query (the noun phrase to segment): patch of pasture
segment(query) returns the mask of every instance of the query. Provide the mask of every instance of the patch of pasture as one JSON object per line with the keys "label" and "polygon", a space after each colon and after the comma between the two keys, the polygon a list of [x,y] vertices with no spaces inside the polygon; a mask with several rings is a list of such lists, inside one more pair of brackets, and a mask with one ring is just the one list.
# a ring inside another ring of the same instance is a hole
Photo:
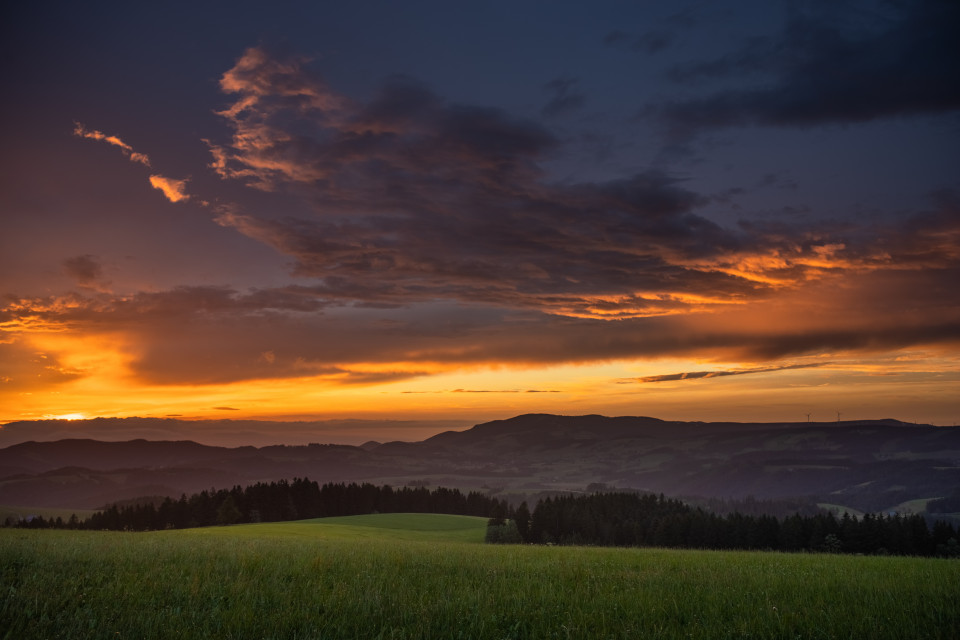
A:
{"label": "patch of pasture", "polygon": [[312,521],[145,533],[0,529],[0,638],[317,638],[472,639],[535,638],[952,638],[960,625],[958,561],[922,558],[637,549],[488,545],[429,539],[399,539],[397,535],[425,535],[428,520],[397,518],[341,519],[339,523]]}
{"label": "patch of pasture", "polygon": [[398,514],[377,514],[323,518],[286,522],[235,525],[228,527],[210,527],[166,532],[170,534],[202,537],[253,538],[275,537],[302,538],[319,538],[333,540],[373,539],[378,540],[483,543],[488,519],[482,517],[436,514],[402,513]]}

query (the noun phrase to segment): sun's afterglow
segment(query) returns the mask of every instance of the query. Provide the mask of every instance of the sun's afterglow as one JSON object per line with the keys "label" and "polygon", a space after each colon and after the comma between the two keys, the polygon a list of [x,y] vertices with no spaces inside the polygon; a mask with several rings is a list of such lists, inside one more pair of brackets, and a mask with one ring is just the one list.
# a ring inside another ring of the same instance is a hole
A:
{"label": "sun's afterglow", "polygon": [[67,420],[83,420],[87,418],[86,414],[80,413],[66,413],[64,414],[55,415],[53,414],[48,414],[43,416],[44,419]]}

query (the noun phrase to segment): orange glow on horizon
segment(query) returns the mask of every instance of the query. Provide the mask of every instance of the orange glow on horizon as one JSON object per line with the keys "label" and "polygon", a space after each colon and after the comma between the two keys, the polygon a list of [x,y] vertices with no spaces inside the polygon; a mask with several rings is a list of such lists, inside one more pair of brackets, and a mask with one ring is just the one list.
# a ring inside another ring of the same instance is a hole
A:
{"label": "orange glow on horizon", "polygon": [[68,413],[66,414],[52,415],[48,414],[43,416],[43,419],[64,420],[68,421],[83,420],[87,418],[86,414],[80,413]]}
{"label": "orange glow on horizon", "polygon": [[[413,419],[461,419],[471,423],[525,413],[639,415],[685,420],[790,421],[809,412],[825,414],[841,406],[847,416],[886,417],[950,425],[957,421],[955,393],[960,377],[960,359],[949,345],[853,355],[830,349],[781,361],[749,361],[734,349],[714,348],[694,357],[614,358],[581,362],[542,362],[532,358],[501,362],[476,358],[478,346],[466,340],[408,349],[393,360],[341,362],[296,361],[280,370],[281,358],[271,351],[253,350],[248,359],[263,366],[248,369],[257,376],[228,382],[163,383],[152,381],[138,366],[148,346],[138,341],[138,334],[123,331],[79,332],[69,322],[49,321],[43,306],[21,302],[27,312],[1,327],[6,344],[15,344],[26,360],[22,369],[0,376],[0,423],[44,418],[143,417],[183,416],[192,419],[247,419],[292,420],[344,418]],[[763,307],[727,304],[725,313],[686,314],[702,323],[691,327],[701,331],[749,331],[758,336],[797,321],[797,311],[812,297],[799,291],[793,300]],[[648,298],[683,304],[718,304],[713,298],[656,293]],[[77,302],[68,297],[43,303],[52,310],[76,309]],[[825,316],[812,306],[803,319],[807,328],[818,326]]]}
{"label": "orange glow on horizon", "polygon": [[[954,423],[952,393],[960,380],[955,359],[946,357],[933,367],[930,354],[903,353],[894,360],[833,362],[818,367],[649,383],[629,382],[640,377],[668,373],[749,369],[755,365],[673,360],[560,366],[547,369],[485,368],[447,372],[405,380],[344,386],[322,376],[200,385],[147,385],[133,380],[120,368],[112,369],[110,375],[88,376],[50,387],[0,395],[0,404],[9,408],[0,418],[0,423],[41,418],[79,419],[93,417],[167,417],[290,420],[343,418],[420,419],[460,418],[476,422],[526,413],[645,415],[667,419],[760,421],[791,421],[811,410],[824,415],[842,405],[847,415],[868,418],[890,417],[944,424]],[[916,416],[898,415],[906,396],[889,391],[891,375],[913,399]],[[120,359],[102,354],[66,357],[67,362],[116,364]]]}

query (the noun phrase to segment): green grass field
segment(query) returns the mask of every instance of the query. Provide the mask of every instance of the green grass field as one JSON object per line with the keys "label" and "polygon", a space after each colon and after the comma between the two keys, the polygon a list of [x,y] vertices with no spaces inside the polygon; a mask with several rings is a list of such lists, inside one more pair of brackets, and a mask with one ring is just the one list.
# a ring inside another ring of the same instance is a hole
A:
{"label": "green grass field", "polygon": [[389,540],[393,541],[482,543],[485,535],[487,519],[469,516],[429,514],[377,514],[373,515],[322,518],[299,521],[241,525],[181,530],[171,535],[239,539],[280,539],[303,538],[328,541],[341,540]]}
{"label": "green grass field", "polygon": [[483,545],[484,519],[453,516],[389,514],[371,516],[148,533],[0,530],[0,638],[57,638],[749,638],[953,638],[960,627],[960,564],[950,560],[793,554]]}

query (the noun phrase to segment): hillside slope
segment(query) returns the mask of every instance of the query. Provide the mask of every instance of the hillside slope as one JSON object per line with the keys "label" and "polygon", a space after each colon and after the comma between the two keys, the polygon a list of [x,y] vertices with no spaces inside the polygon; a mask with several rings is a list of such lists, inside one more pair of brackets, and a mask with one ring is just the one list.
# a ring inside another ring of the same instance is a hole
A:
{"label": "hillside slope", "polygon": [[879,510],[910,500],[947,495],[960,484],[960,428],[908,424],[893,420],[777,424],[673,422],[643,417],[565,416],[534,414],[480,424],[464,431],[442,433],[420,442],[369,443],[363,446],[327,445],[224,448],[181,442],[64,440],[55,442],[23,443],[0,450],[0,504],[28,504],[37,506],[97,507],[107,502],[145,495],[177,495],[204,489],[305,476],[320,482],[353,481],[398,484],[414,481],[471,488],[484,486],[521,492],[582,489],[593,482],[678,495],[767,498],[809,496],[868,510]]}

